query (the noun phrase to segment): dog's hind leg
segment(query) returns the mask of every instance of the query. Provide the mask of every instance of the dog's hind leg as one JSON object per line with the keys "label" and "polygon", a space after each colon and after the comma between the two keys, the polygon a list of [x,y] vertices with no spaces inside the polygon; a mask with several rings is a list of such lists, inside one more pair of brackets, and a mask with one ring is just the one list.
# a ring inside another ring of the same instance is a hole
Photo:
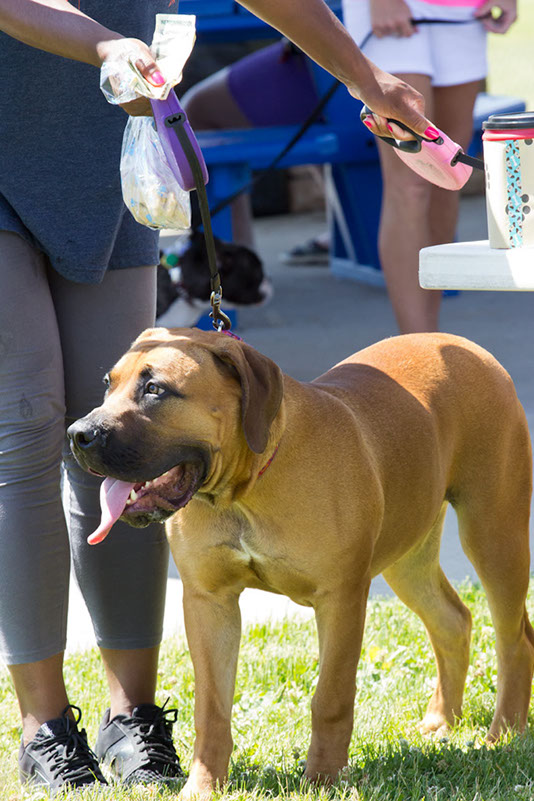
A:
{"label": "dog's hind leg", "polygon": [[495,630],[498,672],[496,709],[488,735],[490,741],[496,740],[502,732],[511,727],[521,730],[526,726],[534,664],[534,632],[528,618],[525,602],[529,583],[529,527],[530,493],[521,477],[520,461],[515,463],[514,480],[505,481],[500,488],[491,485],[485,489],[483,503],[477,502],[472,492],[465,504],[459,504],[457,511],[463,548],[474,566],[485,590]]}
{"label": "dog's hind leg", "polygon": [[460,717],[464,687],[469,661],[469,652],[471,628],[471,614],[447,580],[439,564],[440,541],[447,504],[444,503],[434,524],[424,540],[383,573],[384,578],[401,600],[421,618],[427,630],[435,655],[437,666],[437,684],[421,724],[423,733],[445,730]]}

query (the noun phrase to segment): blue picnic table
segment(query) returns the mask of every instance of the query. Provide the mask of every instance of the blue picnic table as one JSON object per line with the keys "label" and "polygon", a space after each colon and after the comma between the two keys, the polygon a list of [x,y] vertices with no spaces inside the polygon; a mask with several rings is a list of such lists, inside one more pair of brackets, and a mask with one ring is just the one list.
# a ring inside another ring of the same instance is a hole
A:
{"label": "blue picnic table", "polygon": [[[179,12],[185,14],[194,14],[197,18],[197,34],[200,41],[207,42],[222,42],[261,39],[280,38],[280,33],[233,0],[179,0]],[[325,0],[327,5],[341,18],[341,0]]]}

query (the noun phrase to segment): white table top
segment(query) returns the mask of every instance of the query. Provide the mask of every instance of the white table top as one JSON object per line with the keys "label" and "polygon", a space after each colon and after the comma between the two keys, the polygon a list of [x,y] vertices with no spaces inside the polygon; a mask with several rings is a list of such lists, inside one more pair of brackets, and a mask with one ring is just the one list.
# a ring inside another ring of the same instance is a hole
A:
{"label": "white table top", "polygon": [[420,251],[419,272],[420,285],[427,289],[451,289],[505,291],[534,291],[534,246],[509,249],[490,249],[488,240],[471,242],[458,242],[425,248]]}

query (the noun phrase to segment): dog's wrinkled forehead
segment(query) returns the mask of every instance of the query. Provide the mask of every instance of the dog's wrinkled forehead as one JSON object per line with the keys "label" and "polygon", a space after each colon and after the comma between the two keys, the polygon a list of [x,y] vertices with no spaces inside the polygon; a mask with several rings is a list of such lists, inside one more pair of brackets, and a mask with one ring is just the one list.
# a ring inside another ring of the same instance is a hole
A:
{"label": "dog's wrinkled forehead", "polygon": [[185,379],[205,367],[210,360],[210,355],[204,348],[196,346],[187,336],[170,336],[166,329],[154,329],[143,333],[117,363],[111,372],[112,377],[120,381],[128,380],[139,374],[151,374],[175,378]]}
{"label": "dog's wrinkled forehead", "polygon": [[199,399],[208,404],[212,391],[223,379],[225,397],[240,400],[242,428],[248,445],[257,454],[265,450],[269,436],[270,427],[280,408],[283,397],[283,374],[275,363],[238,339],[225,336],[217,332],[205,332],[198,329],[175,329],[155,328],[143,332],[110,374],[110,391],[106,398],[119,400],[126,394],[132,399],[154,394],[164,397],[179,395],[183,398]]}
{"label": "dog's wrinkled forehead", "polygon": [[[195,348],[195,339],[201,340],[206,337],[206,332],[202,332],[195,329],[185,328],[171,328],[159,327],[157,328],[147,329],[141,333],[133,343],[128,352],[146,353],[158,349],[173,348],[180,352],[188,352]],[[211,338],[212,334],[207,335]]]}

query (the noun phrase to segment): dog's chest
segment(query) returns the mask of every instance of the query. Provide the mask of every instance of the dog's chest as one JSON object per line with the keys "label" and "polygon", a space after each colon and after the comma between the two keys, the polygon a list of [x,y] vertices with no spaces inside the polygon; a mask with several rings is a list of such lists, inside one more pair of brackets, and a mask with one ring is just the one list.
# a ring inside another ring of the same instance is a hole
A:
{"label": "dog's chest", "polygon": [[240,557],[243,561],[251,567],[260,566],[268,560],[265,555],[255,548],[255,544],[248,541],[246,537],[243,534],[239,536],[238,547],[237,549]]}
{"label": "dog's chest", "polygon": [[242,533],[236,538],[233,549],[233,558],[238,560],[240,564],[245,570],[246,582],[247,586],[258,588],[286,595],[296,602],[305,605],[311,605],[311,599],[314,594],[314,585],[301,569],[295,565],[287,553],[275,548],[264,547],[261,538]]}

